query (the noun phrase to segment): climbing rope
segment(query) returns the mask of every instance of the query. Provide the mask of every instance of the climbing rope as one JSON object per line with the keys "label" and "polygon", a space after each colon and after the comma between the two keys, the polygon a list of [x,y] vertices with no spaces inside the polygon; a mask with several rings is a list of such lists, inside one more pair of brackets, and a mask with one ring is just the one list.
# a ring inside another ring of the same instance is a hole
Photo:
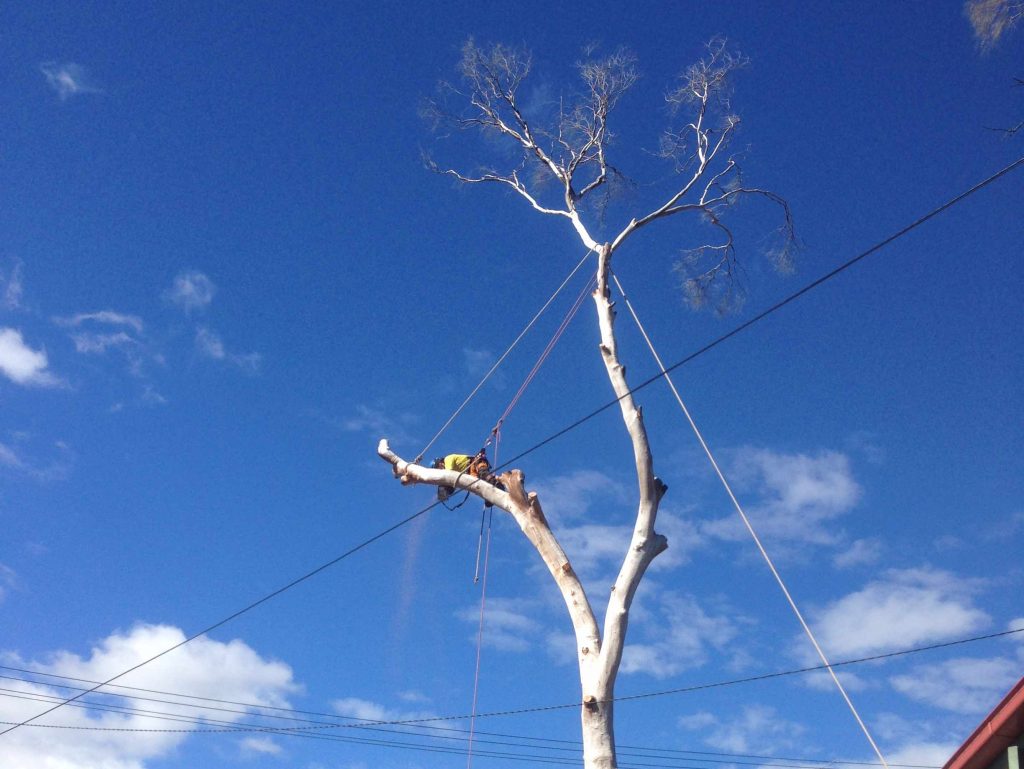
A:
{"label": "climbing rope", "polygon": [[736,510],[750,534],[804,631],[833,681],[882,765],[886,769],[890,768],[865,723],[862,719],[809,626],[740,504],[708,445],[681,397],[617,276],[612,273],[612,278],[644,339],[663,376]]}
{"label": "climbing rope", "polygon": [[486,508],[487,514],[487,522],[482,575],[478,630],[472,701],[467,748],[467,769],[472,768],[473,745],[475,730],[475,720],[477,711],[480,676],[486,595],[493,513],[493,508]]}
{"label": "climbing rope", "polygon": [[[560,339],[583,304],[587,295],[592,291],[596,281],[596,277],[592,277],[587,283],[556,329],[548,343],[501,415],[495,424],[484,444],[484,449],[498,438],[504,422],[516,406],[528,387],[532,382]],[[494,465],[497,466],[497,458]]]}
{"label": "climbing rope", "polygon": [[[487,581],[493,517],[493,507],[485,506],[482,511],[481,519],[480,538],[478,545],[474,578],[474,584],[478,582],[480,565],[480,549],[484,536],[484,518],[487,517],[486,536],[486,543],[484,547],[483,566],[475,667],[474,674],[473,693],[467,747],[467,769],[472,768],[473,746],[478,699],[481,664]],[[499,444],[495,443],[494,455],[497,462]]]}
{"label": "climbing rope", "polygon": [[486,373],[480,381],[426,445],[412,463],[418,464],[433,445],[461,413],[468,404],[517,345],[528,332],[584,264],[593,250],[588,249],[576,266],[572,270],[505,351]]}

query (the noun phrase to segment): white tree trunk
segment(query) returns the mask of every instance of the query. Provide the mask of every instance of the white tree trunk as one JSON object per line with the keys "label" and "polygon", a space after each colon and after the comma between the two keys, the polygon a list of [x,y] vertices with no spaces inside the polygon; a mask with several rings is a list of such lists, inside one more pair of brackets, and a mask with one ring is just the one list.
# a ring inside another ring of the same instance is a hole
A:
{"label": "white tree trunk", "polygon": [[581,720],[585,769],[617,769],[613,724],[614,687],[626,637],[629,610],[637,588],[648,566],[668,545],[665,537],[654,532],[657,509],[666,487],[653,473],[653,462],[641,410],[634,403],[618,356],[614,328],[615,314],[608,283],[612,245],[599,246],[598,283],[594,295],[601,335],[600,349],[612,387],[619,400],[622,415],[633,446],[639,490],[639,505],[632,539],[612,590],[605,618],[603,639],[591,606],[582,585],[546,519],[536,494],[525,492],[521,470],[511,470],[499,476],[507,492],[465,473],[424,467],[403,460],[391,450],[386,439],[379,442],[378,454],[393,466],[393,471],[403,484],[421,483],[465,489],[512,515],[549,570],[565,602],[575,633],[582,695]]}

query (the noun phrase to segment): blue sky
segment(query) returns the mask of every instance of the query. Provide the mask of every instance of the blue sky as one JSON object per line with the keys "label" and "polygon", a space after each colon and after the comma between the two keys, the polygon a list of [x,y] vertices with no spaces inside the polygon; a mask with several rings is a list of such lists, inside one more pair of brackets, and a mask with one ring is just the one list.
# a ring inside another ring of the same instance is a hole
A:
{"label": "blue sky", "polygon": [[[423,169],[423,150],[453,161],[487,145],[431,135],[417,107],[453,69],[466,38],[526,45],[535,53],[529,100],[550,105],[575,86],[572,65],[588,42],[634,49],[644,76],[617,109],[615,163],[638,184],[610,208],[605,236],[664,197],[672,178],[650,155],[666,118],[661,93],[713,35],[724,35],[751,59],[734,92],[746,178],[788,199],[803,246],[793,275],[776,276],[758,256],[774,211],[752,204],[736,210],[747,302],[727,318],[686,308],[672,265],[703,233],[697,221],[649,228],[620,251],[615,267],[665,360],[674,361],[1021,156],[1021,141],[986,129],[1020,121],[1021,29],[981,56],[959,3],[760,4],[481,3],[167,6],[41,2],[4,7],[0,79],[0,463],[0,665],[98,681],[151,656],[428,505],[432,488],[400,488],[374,451],[381,436],[413,458],[584,252],[573,230],[496,188],[461,188]],[[845,659],[1022,627],[1024,479],[1021,378],[1022,176],[1017,171],[678,372],[677,383],[830,656]],[[480,509],[475,501],[454,512],[438,509],[213,633],[124,678],[131,686],[344,716],[389,719],[467,714],[471,706],[480,587],[472,582]],[[619,695],[671,689],[814,664],[807,643],[664,387],[641,392],[659,474],[670,486],[659,521],[671,541],[638,593]],[[873,760],[868,745],[827,680],[804,676],[622,703],[616,711],[620,744],[706,752],[691,768],[738,753],[823,760]],[[1019,635],[852,668],[842,677],[890,762],[939,765],[1023,672],[1024,648]],[[53,730],[27,726],[0,738],[0,764],[22,767],[461,767],[465,756],[251,732],[203,734]],[[478,706],[483,713],[574,702],[579,694],[563,606],[540,561],[510,520],[495,516]],[[598,604],[619,563],[635,502],[628,440],[613,409],[520,462]],[[514,455],[609,399],[588,302],[504,427],[500,455]],[[439,442],[437,452],[475,450],[518,387],[572,299],[560,299]],[[571,709],[479,719],[477,729],[517,736],[493,751],[553,755],[518,738],[578,739],[578,715]],[[152,729],[181,726],[142,715],[62,708],[41,724]],[[4,680],[0,720],[21,721],[44,706],[19,697],[70,696],[38,681]],[[634,383],[656,372],[626,314],[619,314],[620,345]],[[111,697],[97,702],[267,725],[263,717]],[[519,766],[510,758],[477,756],[477,766]],[[681,753],[629,759],[677,766]]]}

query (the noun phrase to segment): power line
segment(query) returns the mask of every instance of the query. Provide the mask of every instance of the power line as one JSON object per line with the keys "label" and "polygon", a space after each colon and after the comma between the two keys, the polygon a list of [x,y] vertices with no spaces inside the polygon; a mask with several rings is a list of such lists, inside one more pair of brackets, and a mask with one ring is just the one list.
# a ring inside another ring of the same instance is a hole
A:
{"label": "power line", "polygon": [[574,269],[567,276],[551,296],[537,312],[520,333],[505,351],[484,375],[480,381],[473,389],[421,451],[417,458],[417,464],[430,448],[454,421],[493,374],[533,326],[585,262],[593,249],[588,249]]}
{"label": "power line", "polygon": [[[198,729],[194,730],[100,727],[88,727],[68,725],[30,724],[38,728],[63,728],[79,730],[154,733],[221,733],[235,731],[272,732],[286,734],[333,729],[362,728],[366,726],[407,726],[470,719],[470,714],[422,717],[406,719],[367,721],[356,724],[318,724],[314,726],[287,728],[263,727],[240,729]],[[619,696],[607,701],[620,702],[680,694],[751,683],[825,670],[825,665],[815,665],[739,678],[656,691]],[[1024,627],[999,632],[845,660],[831,662],[833,668],[849,666],[910,655],[1023,633]],[[580,708],[580,702],[566,703],[478,713],[475,718],[508,716]],[[67,704],[95,690],[106,684],[101,684],[63,703]]]}
{"label": "power line", "polygon": [[617,397],[516,455],[499,466],[495,470],[506,467],[580,426],[616,404],[622,399],[644,388],[680,367],[690,362],[735,336],[876,252],[989,185],[1024,164],[1023,156],[1002,169],[919,218],[903,228],[843,263],[836,268],[807,284],[748,320],[695,351]]}
{"label": "power line", "polygon": [[[631,389],[625,394],[611,401],[510,459],[496,469],[507,466],[581,425],[617,403],[627,395],[643,389],[666,374],[682,366],[741,332],[877,251],[1024,164],[1022,157],[976,185],[926,214],[900,230],[793,293],[752,318]],[[348,551],[176,644],[93,687],[21,722],[13,723],[0,732],[2,736],[68,704],[154,661],[199,637],[216,629],[339,562],[432,509],[439,502],[435,502],[389,528],[366,540]],[[822,665],[815,667],[699,687],[706,688],[769,678],[822,669]],[[620,700],[633,699],[694,690],[693,686],[681,689],[616,698]],[[531,712],[577,706],[577,702],[568,705],[486,714],[482,715],[506,715],[515,712]],[[898,652],[861,660],[876,659],[910,652]],[[835,665],[854,664],[850,660]]]}
{"label": "power line", "polygon": [[[413,732],[383,728],[377,721],[317,711],[302,710],[121,685],[114,685],[109,688],[195,700],[197,703],[169,700],[118,692],[94,692],[99,694],[157,703],[320,725],[325,722],[296,716],[316,716],[354,722],[349,728],[403,734],[418,734]],[[821,758],[808,759],[794,757],[663,748],[656,748],[619,743],[619,748],[626,750],[643,750],[651,752],[693,756],[692,760],[708,764],[724,763],[742,765],[765,766],[767,761],[774,762],[768,765],[782,769],[809,769],[808,764],[875,766],[870,762],[863,762]],[[573,746],[565,751],[583,746],[581,741],[476,730],[476,735],[504,738],[521,741],[513,744],[527,744],[531,742],[542,742]],[[32,675],[92,684],[96,681],[10,666],[0,666],[1,669]],[[0,676],[9,680],[51,687],[87,692],[86,688],[10,676]],[[444,732],[456,735],[468,735],[468,730],[419,724],[409,724],[405,727],[432,732]],[[939,769],[933,766],[909,764],[889,764],[904,769]],[[128,712],[139,712],[155,718],[153,712],[121,706],[112,706]],[[296,715],[278,715],[267,713],[249,713],[251,709],[272,710]],[[217,703],[221,705],[235,705],[246,709],[240,710],[199,703]],[[465,736],[423,735],[465,741]],[[95,703],[83,699],[74,705],[89,708]],[[475,737],[477,741],[493,744],[509,744]],[[735,759],[757,759],[755,762]],[[803,762],[798,764],[778,762]]]}
{"label": "power line", "polygon": [[632,303],[621,284],[617,275],[611,275],[664,378],[724,488],[733,505],[780,588],[785,598],[859,727],[884,768],[889,769],[889,765],[869,729],[842,683],[839,679],[804,616],[737,498],[711,450],[666,369]]}
{"label": "power line", "polygon": [[195,633],[178,643],[98,684],[92,688],[59,703],[50,708],[39,713],[24,721],[12,725],[0,732],[0,737],[90,693],[99,689],[181,647],[201,636],[218,628],[336,564],[412,521],[436,506],[440,502],[436,501],[422,509],[346,551],[337,557],[321,565],[200,631]]}

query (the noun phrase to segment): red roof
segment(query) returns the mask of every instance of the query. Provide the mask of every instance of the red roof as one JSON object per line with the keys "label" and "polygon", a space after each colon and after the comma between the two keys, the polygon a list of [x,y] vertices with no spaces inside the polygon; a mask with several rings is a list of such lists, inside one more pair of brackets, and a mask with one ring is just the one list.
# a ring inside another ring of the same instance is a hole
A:
{"label": "red roof", "polygon": [[1003,699],[956,752],[942,769],[984,769],[1024,733],[1024,678],[1021,678]]}

